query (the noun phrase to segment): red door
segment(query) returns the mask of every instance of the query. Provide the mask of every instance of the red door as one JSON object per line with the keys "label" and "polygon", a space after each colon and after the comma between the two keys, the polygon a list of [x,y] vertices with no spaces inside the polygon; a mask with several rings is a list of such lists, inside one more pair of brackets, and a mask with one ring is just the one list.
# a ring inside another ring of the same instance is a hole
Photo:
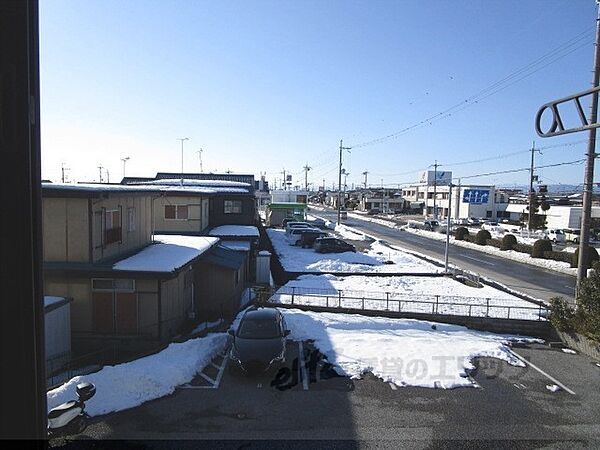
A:
{"label": "red door", "polygon": [[113,292],[92,292],[93,312],[93,324],[95,333],[110,334],[114,333],[114,322],[113,299]]}
{"label": "red door", "polygon": [[116,293],[116,330],[117,334],[133,334],[137,333],[137,324],[138,320],[137,313],[137,293]]}

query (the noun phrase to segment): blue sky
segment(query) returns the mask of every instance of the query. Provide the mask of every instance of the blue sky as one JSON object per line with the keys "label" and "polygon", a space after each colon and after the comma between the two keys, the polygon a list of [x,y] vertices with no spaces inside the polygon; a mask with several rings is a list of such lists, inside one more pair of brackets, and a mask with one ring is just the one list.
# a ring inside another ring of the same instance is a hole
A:
{"label": "blue sky", "polygon": [[[362,171],[369,170],[369,184],[395,184],[416,181],[418,172],[437,161],[446,169],[462,177],[528,166],[533,139],[539,147],[554,146],[535,156],[541,166],[584,158],[586,133],[543,139],[535,136],[534,115],[543,103],[590,87],[596,10],[593,0],[349,1],[325,1],[43,0],[40,6],[40,37],[43,177],[59,181],[61,162],[71,169],[67,175],[74,180],[98,180],[98,164],[109,170],[111,181],[119,181],[123,172],[121,158],[128,156],[127,176],[153,176],[156,171],[181,171],[180,137],[190,137],[184,144],[185,171],[199,171],[198,149],[202,148],[204,170],[267,174],[267,180],[281,179],[284,168],[303,184],[302,166],[310,165],[309,181],[330,186],[337,181],[338,142],[352,146],[394,133],[459,103],[570,41],[572,45],[530,69],[540,69],[518,82],[516,77],[498,86],[507,88],[446,117],[373,145],[356,147],[344,155],[349,184],[363,182]],[[583,178],[583,165],[539,169],[543,182],[579,184]],[[528,183],[527,172],[467,179],[471,183]],[[514,156],[463,165],[451,165],[520,152]]]}

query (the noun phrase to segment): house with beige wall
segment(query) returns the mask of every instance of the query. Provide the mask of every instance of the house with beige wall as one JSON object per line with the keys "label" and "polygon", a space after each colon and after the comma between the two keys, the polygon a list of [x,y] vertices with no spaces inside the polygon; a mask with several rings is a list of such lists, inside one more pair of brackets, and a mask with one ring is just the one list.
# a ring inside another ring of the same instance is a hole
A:
{"label": "house with beige wall", "polygon": [[[183,192],[158,186],[84,185],[65,185],[46,183],[42,186],[43,203],[44,267],[45,295],[71,298],[71,324],[74,352],[81,353],[110,344],[129,349],[153,348],[157,343],[166,342],[195,323],[205,320],[207,311],[216,311],[232,314],[236,311],[234,298],[244,287],[245,262],[231,263],[240,259],[233,250],[217,249],[219,237],[154,233],[155,211],[167,205],[171,194],[185,199]],[[195,201],[204,199],[199,196],[190,196]],[[222,307],[225,297],[229,303]]]}

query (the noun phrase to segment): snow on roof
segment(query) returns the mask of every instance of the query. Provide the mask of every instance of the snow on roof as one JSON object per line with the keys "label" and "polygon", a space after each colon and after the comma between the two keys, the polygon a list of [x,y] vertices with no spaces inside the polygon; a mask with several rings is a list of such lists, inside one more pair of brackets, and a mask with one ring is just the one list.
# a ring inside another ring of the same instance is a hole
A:
{"label": "snow on roof", "polygon": [[[222,180],[211,180],[189,179],[183,179],[183,186],[194,186],[217,187],[239,187],[248,188],[253,187],[248,183],[241,182]],[[136,183],[143,185],[145,184],[150,185],[181,186],[181,179],[161,179]]]}
{"label": "snow on roof", "polygon": [[122,260],[113,265],[113,270],[152,272],[173,272],[182,267],[194,259],[207,251],[219,241],[217,237],[195,236],[171,235],[155,235],[155,244],[150,245],[131,257]]}
{"label": "snow on roof", "polygon": [[209,235],[214,236],[218,236],[222,237],[226,236],[245,237],[259,237],[259,232],[256,226],[238,225],[223,225],[214,228],[210,230]]}
{"label": "snow on roof", "polygon": [[222,241],[219,245],[226,248],[230,250],[239,251],[250,251],[251,244],[247,241]]}
{"label": "snow on roof", "polygon": [[[219,183],[231,183],[229,184],[210,184],[217,182],[210,180],[206,181],[206,185],[202,180],[184,180],[184,185],[182,186],[180,180],[160,180],[156,182],[143,182],[139,184],[131,184],[123,185],[119,184],[67,183],[42,183],[42,188],[48,190],[58,190],[95,193],[102,192],[122,192],[126,193],[141,192],[180,193],[212,194],[221,193],[234,193],[247,194],[254,191],[247,183],[230,182],[222,181]],[[192,183],[187,182],[202,181],[202,184]]]}
{"label": "snow on roof", "polygon": [[64,297],[54,296],[44,296],[44,307],[48,307],[52,305],[56,304],[65,300],[65,298]]}

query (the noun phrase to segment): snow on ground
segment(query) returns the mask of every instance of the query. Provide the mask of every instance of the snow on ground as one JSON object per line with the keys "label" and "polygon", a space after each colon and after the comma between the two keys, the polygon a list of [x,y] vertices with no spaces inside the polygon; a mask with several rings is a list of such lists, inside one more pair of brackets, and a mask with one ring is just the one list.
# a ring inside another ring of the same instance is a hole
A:
{"label": "snow on ground", "polygon": [[163,272],[172,272],[183,266],[193,259],[207,251],[219,241],[217,237],[171,235],[154,235],[155,243],[148,246],[131,257],[122,260],[113,265],[113,270],[134,271]]}
{"label": "snow on ground", "polygon": [[[387,247],[375,241],[366,253],[352,252],[320,254],[311,249],[303,249],[298,246],[291,246],[285,236],[285,231],[278,229],[267,229],[267,233],[284,269],[290,272],[334,272],[347,273],[370,272],[393,273],[430,273],[442,270],[433,265],[405,252]],[[383,264],[387,261],[392,261],[394,264]]]}
{"label": "snow on ground", "polygon": [[340,235],[341,239],[354,240],[365,240],[368,238],[364,234],[356,231],[342,224],[338,224],[340,225],[335,225],[334,231]]}
{"label": "snow on ground", "polygon": [[217,333],[180,343],[172,343],[164,350],[156,354],[126,363],[113,366],[106,366],[96,373],[76,377],[59,387],[47,392],[47,403],[48,411],[62,403],[77,398],[75,389],[77,384],[83,382],[91,382],[97,387],[96,395],[86,403],[86,412],[92,416],[97,416],[138,406],[145,402],[171,394],[177,386],[188,382],[209,363],[216,354],[223,349],[227,341],[227,333]]}
{"label": "snow on ground", "polygon": [[304,275],[287,283],[276,292],[270,301],[277,303],[292,304],[292,295],[294,304],[362,309],[373,310],[388,310],[400,312],[431,313],[458,315],[469,315],[481,317],[515,318],[531,320],[540,320],[540,309],[538,305],[486,285],[480,288],[468,286],[448,277],[396,276],[392,277],[362,276],[337,276],[327,275]]}
{"label": "snow on ground", "polygon": [[473,359],[479,357],[494,357],[515,366],[525,366],[510,350],[508,343],[513,341],[540,342],[540,340],[521,336],[501,335],[471,330],[461,326],[407,319],[394,319],[335,313],[322,313],[308,312],[292,309],[282,309],[288,327],[291,331],[290,338],[296,340],[314,340],[314,344],[340,374],[358,378],[368,371],[383,380],[401,386],[415,386],[435,388],[473,387],[477,386],[468,376],[468,372],[474,368]]}

